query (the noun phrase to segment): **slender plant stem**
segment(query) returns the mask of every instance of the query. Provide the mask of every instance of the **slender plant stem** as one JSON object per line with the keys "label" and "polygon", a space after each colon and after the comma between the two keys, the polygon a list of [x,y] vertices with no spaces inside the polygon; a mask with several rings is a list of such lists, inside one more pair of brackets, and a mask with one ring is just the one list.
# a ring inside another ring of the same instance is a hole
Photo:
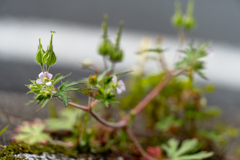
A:
{"label": "slender plant stem", "polygon": [[112,62],[111,72],[114,73],[115,65],[115,64],[116,63]]}
{"label": "slender plant stem", "polygon": [[166,72],[168,71],[168,67],[164,56],[163,53],[159,55],[159,61],[163,70]]}
{"label": "slender plant stem", "polygon": [[126,132],[133,142],[134,143],[136,147],[142,155],[144,157],[148,160],[156,160],[156,159],[152,157],[148,154],[146,153],[142,147],[133,133],[130,129],[125,129]]}
{"label": "slender plant stem", "polygon": [[125,121],[121,121],[114,123],[109,122],[105,120],[100,117],[92,110],[90,110],[90,114],[99,122],[105,126],[110,127],[116,129],[122,128],[126,126],[127,123]]}
{"label": "slender plant stem", "polygon": [[89,111],[89,108],[85,106],[79,105],[73,102],[69,102],[68,105],[72,106],[72,107],[80,109],[87,112]]}
{"label": "slender plant stem", "polygon": [[106,71],[108,68],[106,60],[106,56],[103,56],[104,67]]}
{"label": "slender plant stem", "polygon": [[[88,106],[89,110],[91,110],[91,106],[92,98],[93,97],[89,96],[88,101]],[[92,85],[91,88],[92,90]]]}
{"label": "slender plant stem", "polygon": [[130,112],[135,115],[136,115],[140,112],[146,107],[148,103],[152,101],[152,98],[153,100],[166,85],[167,85],[171,78],[171,76],[168,72],[167,74],[163,80],[147,95],[135,108]]}

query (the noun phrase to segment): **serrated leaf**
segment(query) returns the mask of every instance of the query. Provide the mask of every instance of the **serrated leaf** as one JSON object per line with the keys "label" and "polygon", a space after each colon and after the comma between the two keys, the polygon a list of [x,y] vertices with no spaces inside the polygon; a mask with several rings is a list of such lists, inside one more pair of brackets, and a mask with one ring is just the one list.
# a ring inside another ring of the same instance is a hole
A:
{"label": "serrated leaf", "polygon": [[162,149],[166,151],[168,156],[171,160],[202,160],[202,159],[211,157],[214,154],[211,152],[207,152],[203,151],[198,153],[196,153],[189,155],[182,155],[185,154],[188,152],[193,150],[197,147],[198,143],[197,139],[185,140],[182,143],[180,147],[178,147],[179,145],[179,141],[174,139],[170,139],[168,142],[168,145],[162,145]]}
{"label": "serrated leaf", "polygon": [[52,139],[51,138],[49,134],[45,133],[44,134],[45,124],[39,122],[33,123],[28,122],[21,126],[20,127],[19,132],[20,133],[13,137],[15,137],[17,141],[21,141],[30,144],[40,143],[45,142]]}
{"label": "serrated leaf", "polygon": [[71,75],[71,73],[65,76],[60,76],[60,74],[55,75],[53,79],[54,81],[53,80],[53,85],[56,84],[61,81],[67,77]]}
{"label": "serrated leaf", "polygon": [[58,97],[59,95],[62,100],[65,106],[68,106],[68,102],[69,102],[68,98],[72,98],[65,93],[69,91],[79,90],[79,88],[75,88],[71,87],[71,86],[79,84],[79,82],[74,82],[74,81],[70,83],[69,84],[66,80],[66,82],[62,83],[62,85],[60,86],[58,91],[54,94],[53,93],[53,97]]}
{"label": "serrated leaf", "polygon": [[72,98],[71,97],[67,95],[64,91],[58,91],[57,93],[53,94],[53,97],[57,97],[60,96],[60,98],[61,98],[63,102],[66,107],[68,106],[68,102],[69,102],[68,98]]}
{"label": "serrated leaf", "polygon": [[198,143],[197,139],[190,139],[192,140],[187,140],[183,141],[183,142],[176,153],[175,152],[175,156],[179,156],[196,147]]}

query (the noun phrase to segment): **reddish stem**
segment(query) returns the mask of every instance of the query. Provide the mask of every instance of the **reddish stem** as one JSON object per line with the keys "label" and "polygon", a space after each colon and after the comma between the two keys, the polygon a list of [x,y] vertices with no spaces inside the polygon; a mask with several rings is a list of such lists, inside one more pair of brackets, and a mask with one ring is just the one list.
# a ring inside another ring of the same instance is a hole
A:
{"label": "reddish stem", "polygon": [[148,94],[134,109],[132,109],[131,113],[135,115],[136,115],[144,109],[147,105],[149,103],[156,97],[163,88],[167,85],[171,78],[171,75],[167,73],[166,77]]}
{"label": "reddish stem", "polygon": [[137,139],[133,133],[130,129],[127,129],[125,130],[128,135],[131,139],[135,145],[136,147],[142,155],[144,157],[148,160],[156,160],[156,159],[152,157],[147,153],[146,153],[142,147],[141,146]]}
{"label": "reddish stem", "polygon": [[90,111],[89,110],[89,108],[85,106],[79,105],[73,102],[69,102],[68,105],[69,105],[76,108],[80,109],[86,112]]}
{"label": "reddish stem", "polygon": [[126,122],[125,121],[121,121],[114,123],[109,122],[103,119],[97,115],[94,111],[90,110],[90,114],[98,121],[105,126],[110,127],[116,129],[122,128],[126,126]]}

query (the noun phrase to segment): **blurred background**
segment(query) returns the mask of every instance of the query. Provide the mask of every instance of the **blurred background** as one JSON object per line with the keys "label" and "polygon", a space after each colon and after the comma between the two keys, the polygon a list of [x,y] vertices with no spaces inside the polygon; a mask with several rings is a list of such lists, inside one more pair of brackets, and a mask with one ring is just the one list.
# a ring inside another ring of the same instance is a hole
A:
{"label": "blurred background", "polygon": [[[104,12],[109,15],[110,38],[114,40],[119,21],[123,19],[125,23],[121,45],[125,51],[125,55],[123,63],[117,65],[117,70],[130,69],[134,66],[136,59],[136,51],[138,50],[142,37],[149,37],[153,39],[160,35],[163,37],[163,48],[168,49],[167,56],[170,60],[172,55],[177,48],[177,33],[174,27],[171,25],[170,20],[174,13],[174,0],[164,0],[120,0],[116,1],[110,0],[73,0],[69,1],[63,0],[0,0],[0,129],[6,124],[20,122],[19,120],[30,119],[37,117],[46,117],[47,108],[40,110],[38,114],[34,114],[38,107],[23,107],[25,103],[33,97],[25,94],[29,89],[23,84],[29,84],[28,79],[35,79],[40,72],[40,67],[34,60],[38,45],[38,38],[41,37],[43,46],[46,49],[50,39],[50,30],[56,31],[53,40],[54,50],[57,56],[58,60],[57,64],[49,70],[54,74],[61,72],[63,75],[72,72],[71,79],[76,80],[89,74],[89,71],[81,69],[81,61],[89,57],[93,62],[103,66],[101,57],[97,53],[97,48],[101,35],[101,24]],[[240,66],[240,49],[239,45],[240,41],[240,1],[236,0],[199,0],[195,2],[195,9],[194,14],[197,21],[197,27],[189,35],[189,40],[193,39],[197,43],[204,41],[210,41],[212,50],[209,56],[206,60],[207,64],[205,73],[210,80],[204,81],[197,78],[199,85],[208,84],[215,84],[216,88],[216,92],[206,95],[209,106],[219,106],[223,111],[222,119],[228,123],[236,126],[240,126],[240,76],[239,72]],[[184,12],[187,5],[187,0],[181,0],[182,5]]]}

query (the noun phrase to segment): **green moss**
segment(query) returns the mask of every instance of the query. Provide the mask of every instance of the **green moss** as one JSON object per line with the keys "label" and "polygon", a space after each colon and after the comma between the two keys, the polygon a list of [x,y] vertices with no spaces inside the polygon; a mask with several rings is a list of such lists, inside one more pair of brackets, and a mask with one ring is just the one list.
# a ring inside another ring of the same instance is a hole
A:
{"label": "green moss", "polygon": [[57,145],[49,144],[45,145],[41,144],[30,145],[23,143],[19,143],[13,142],[5,148],[3,148],[0,152],[0,156],[2,159],[0,160],[26,160],[23,158],[17,158],[12,155],[22,153],[38,154],[39,155],[45,152],[52,154],[62,154],[66,155],[70,157],[77,158],[77,152],[75,152],[61,145]]}

